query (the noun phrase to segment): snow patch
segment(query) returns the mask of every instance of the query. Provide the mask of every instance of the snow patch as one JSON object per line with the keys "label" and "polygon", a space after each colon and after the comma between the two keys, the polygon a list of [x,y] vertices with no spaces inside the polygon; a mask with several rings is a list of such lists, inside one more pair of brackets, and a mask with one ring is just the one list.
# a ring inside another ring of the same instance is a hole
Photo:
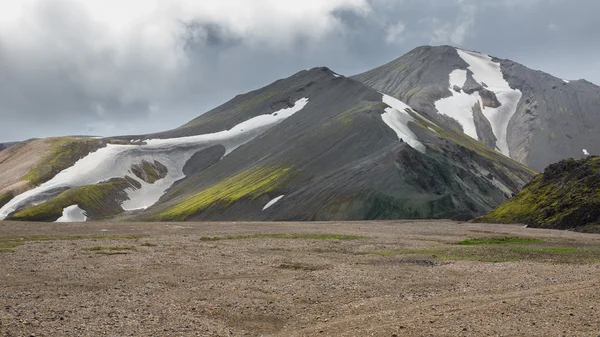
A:
{"label": "snow patch", "polygon": [[563,79],[561,80],[565,83],[569,83],[571,81]]}
{"label": "snow patch", "polygon": [[583,149],[583,153],[585,156],[589,156],[590,155],[588,151],[585,149]]}
{"label": "snow patch", "polygon": [[507,136],[508,123],[516,111],[517,105],[523,94],[518,90],[512,89],[503,76],[500,64],[492,61],[492,58],[484,54],[457,49],[458,55],[469,65],[468,69],[472,72],[473,79],[488,90],[493,92],[501,104],[499,108],[484,107],[480,96],[478,92],[467,94],[463,92],[457,92],[453,90],[454,85],[462,87],[467,79],[467,72],[463,69],[457,69],[452,71],[449,76],[449,89],[452,96],[435,101],[435,106],[439,113],[452,117],[462,125],[464,133],[477,140],[478,138],[472,110],[476,103],[481,107],[483,115],[488,119],[497,140],[496,147],[503,154],[509,156]]}
{"label": "snow patch", "polygon": [[478,93],[468,94],[462,91],[457,93],[453,88],[455,85],[462,88],[467,80],[467,71],[462,69],[455,69],[449,75],[449,89],[453,96],[451,96],[441,99],[435,102],[435,106],[439,113],[449,116],[459,122],[463,128],[463,132],[474,139],[478,139],[476,128],[472,111],[473,106],[479,102],[480,98]]}
{"label": "snow patch", "polygon": [[389,106],[381,116],[383,121],[396,133],[399,139],[401,139],[413,148],[425,154],[425,146],[420,142],[419,142],[417,137],[408,126],[408,123],[415,120],[412,116],[406,112],[406,109],[411,109],[408,105],[393,97],[383,94],[382,102]]}
{"label": "snow patch", "polygon": [[[49,181],[33,189],[18,195],[0,209],[0,221],[17,209],[33,201],[38,201],[46,195],[53,196],[52,191],[80,186],[91,185],[114,178],[121,178],[128,176],[137,181],[142,187],[138,189],[132,188],[126,189],[129,199],[121,204],[124,210],[144,209],[156,203],[168,188],[177,181],[185,177],[183,170],[185,163],[198,151],[214,145],[223,145],[226,149],[226,155],[302,109],[308,104],[308,98],[303,98],[296,101],[294,105],[269,114],[257,116],[235,126],[229,130],[208,134],[186,137],[167,139],[150,139],[141,144],[133,144],[121,145],[110,144],[90,154],[76,162],[73,166],[62,171]],[[157,161],[167,167],[168,172],[165,177],[151,184],[144,181],[131,174],[130,169],[132,165],[140,163],[144,160],[150,162]]]}
{"label": "snow patch", "polygon": [[83,210],[77,205],[73,205],[63,209],[63,213],[61,217],[56,220],[55,222],[84,222],[88,220],[84,210]]}
{"label": "snow patch", "polygon": [[482,111],[484,116],[489,120],[494,134],[497,139],[496,146],[504,155],[509,156],[509,152],[507,138],[508,123],[516,111],[518,103],[522,96],[521,90],[512,89],[509,84],[504,78],[502,73],[500,64],[492,61],[492,58],[484,54],[457,49],[458,54],[463,60],[469,64],[468,69],[473,72],[473,78],[481,84],[486,84],[486,89],[494,92],[498,100],[502,105],[498,108],[483,107]]}
{"label": "snow patch", "polygon": [[262,210],[264,210],[263,211],[267,209],[276,203],[285,196],[283,195],[277,196],[279,197],[274,198],[265,205]]}
{"label": "snow patch", "polygon": [[450,87],[457,86],[461,88],[463,87],[467,79],[467,71],[462,69],[457,69],[452,71],[449,75],[449,79]]}

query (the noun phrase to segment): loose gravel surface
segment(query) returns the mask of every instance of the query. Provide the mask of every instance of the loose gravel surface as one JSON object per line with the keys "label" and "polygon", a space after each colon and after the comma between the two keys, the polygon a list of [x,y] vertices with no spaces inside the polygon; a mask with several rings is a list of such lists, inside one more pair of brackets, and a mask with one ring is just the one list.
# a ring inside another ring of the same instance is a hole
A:
{"label": "loose gravel surface", "polygon": [[[387,221],[381,222],[240,223],[119,223],[51,224],[0,222],[0,335],[13,336],[435,336],[600,336],[600,235],[524,228],[520,226],[460,223],[447,221]],[[474,245],[458,245],[464,239],[510,237],[504,244],[490,244],[484,239]]]}

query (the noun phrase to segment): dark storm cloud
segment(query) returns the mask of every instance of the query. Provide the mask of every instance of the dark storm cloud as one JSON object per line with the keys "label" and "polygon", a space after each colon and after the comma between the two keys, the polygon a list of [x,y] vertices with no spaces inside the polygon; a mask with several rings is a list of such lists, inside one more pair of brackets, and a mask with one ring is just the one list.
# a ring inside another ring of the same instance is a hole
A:
{"label": "dark storm cloud", "polygon": [[[289,2],[263,0],[251,1],[160,1],[156,9],[141,13],[147,6],[145,1],[120,2],[107,0],[106,13],[102,16],[103,7],[91,8],[89,3],[72,0],[25,1],[19,12],[0,7],[0,21],[0,141],[66,134],[92,134],[109,135],[153,132],[178,126],[240,93],[255,89],[300,70],[323,65],[343,74],[350,75],[375,67],[400,56],[415,47],[426,44],[450,44],[504,58],[508,58],[567,79],[585,78],[600,84],[600,39],[597,35],[600,25],[595,16],[600,10],[600,2],[592,0],[565,1],[551,0],[402,0],[350,0]],[[135,20],[127,16],[133,13],[139,14]],[[122,12],[110,12],[116,7]],[[13,13],[21,13],[17,20]]]}

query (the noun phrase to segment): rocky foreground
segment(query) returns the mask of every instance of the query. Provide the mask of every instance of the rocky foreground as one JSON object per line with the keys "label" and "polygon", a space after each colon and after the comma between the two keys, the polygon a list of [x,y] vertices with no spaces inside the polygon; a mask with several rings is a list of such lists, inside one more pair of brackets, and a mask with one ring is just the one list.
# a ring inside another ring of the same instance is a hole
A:
{"label": "rocky foreground", "polygon": [[0,222],[0,263],[2,270],[0,289],[0,336],[141,336],[146,335],[197,336],[284,336],[326,335],[337,336],[375,335],[380,336],[442,335],[463,336],[507,335],[546,336],[597,336],[600,332],[600,235],[527,228],[515,225],[490,225],[440,221],[391,221],[387,222],[271,223],[157,223],[146,224],[120,223],[46,224],[15,222]]}

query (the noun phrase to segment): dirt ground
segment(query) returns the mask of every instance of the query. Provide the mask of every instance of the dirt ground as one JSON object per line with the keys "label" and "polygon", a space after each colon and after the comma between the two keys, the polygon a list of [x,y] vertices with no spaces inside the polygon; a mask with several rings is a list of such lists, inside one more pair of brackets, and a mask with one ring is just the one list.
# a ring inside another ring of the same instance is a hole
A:
{"label": "dirt ground", "polygon": [[[381,222],[279,223],[115,223],[49,224],[0,222],[0,334],[9,336],[435,336],[600,336],[600,235],[524,228],[520,226],[460,223],[447,221],[388,221]],[[482,244],[458,245],[464,239],[509,237],[503,245],[485,241],[470,242]]]}
{"label": "dirt ground", "polygon": [[26,181],[19,181],[25,175],[43,159],[48,150],[50,145],[48,139],[38,139],[30,142],[24,145],[16,145],[6,150],[0,152],[0,172],[3,172],[0,176],[0,194],[13,191],[20,193],[31,188]]}

